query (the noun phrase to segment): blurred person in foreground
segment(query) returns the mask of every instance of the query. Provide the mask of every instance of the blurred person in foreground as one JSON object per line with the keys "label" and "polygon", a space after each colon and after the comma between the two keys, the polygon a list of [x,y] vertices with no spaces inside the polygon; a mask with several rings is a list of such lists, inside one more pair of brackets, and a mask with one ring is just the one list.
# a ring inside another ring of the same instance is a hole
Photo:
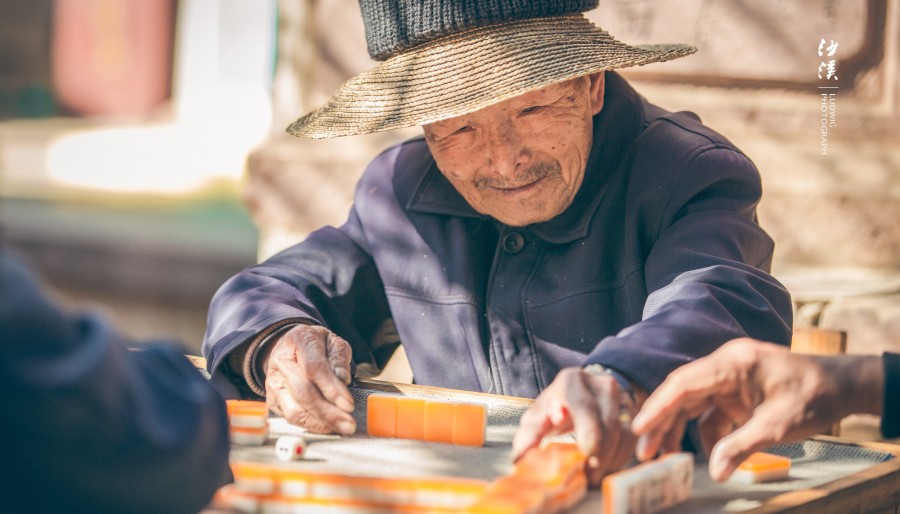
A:
{"label": "blurred person in foreground", "polygon": [[688,421],[696,418],[704,452],[709,453],[709,474],[714,480],[721,481],[729,477],[736,467],[752,453],[778,443],[793,442],[824,431],[844,417],[853,413],[881,415],[881,433],[886,438],[900,437],[900,354],[885,353],[881,356],[863,355],[821,356],[792,353],[785,347],[747,338],[730,341],[711,354],[677,369],[650,395],[633,421],[632,432],[639,437],[636,453],[640,460],[652,458],[661,451],[677,451]]}
{"label": "blurred person in foreground", "polygon": [[352,371],[379,368],[402,342],[416,383],[538,399],[523,420],[513,446],[517,455],[538,444],[544,435],[571,429],[589,458],[591,483],[632,457],[635,443],[619,421],[673,369],[736,337],[750,336],[788,343],[792,309],[788,292],[768,273],[774,244],[757,223],[755,209],[761,195],[760,174],[744,154],[690,113],[671,113],[646,101],[614,70],[688,56],[695,48],[684,45],[631,46],[614,39],[581,14],[597,5],[596,0],[440,2],[360,0],[370,54],[381,63],[344,84],[323,107],[298,119],[288,130],[299,137],[328,138],[422,125],[423,135],[389,148],[371,162],[358,184],[349,218],[340,228],[325,227],[309,235],[306,240],[231,278],[213,297],[203,349],[214,380],[225,380],[249,398],[265,397],[272,411],[312,431],[351,434],[356,430],[349,384]]}
{"label": "blurred person in foreground", "polygon": [[3,412],[0,428],[0,450],[6,471],[0,483],[0,511],[15,513],[73,512],[108,513],[196,513],[209,503],[217,487],[230,480],[228,428],[225,402],[174,343],[146,342],[134,350],[99,317],[91,313],[67,314],[44,294],[32,273],[0,241],[0,396]]}

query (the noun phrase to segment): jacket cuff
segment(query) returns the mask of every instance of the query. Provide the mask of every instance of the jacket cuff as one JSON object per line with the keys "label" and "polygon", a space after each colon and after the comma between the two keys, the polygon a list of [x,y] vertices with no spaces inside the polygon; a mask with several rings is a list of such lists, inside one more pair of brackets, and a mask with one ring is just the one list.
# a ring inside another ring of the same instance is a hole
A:
{"label": "jacket cuff", "polygon": [[584,371],[597,376],[606,375],[610,375],[616,380],[623,391],[629,396],[632,401],[636,401],[636,397],[634,388],[630,380],[629,380],[621,373],[611,368],[606,367],[600,364],[595,363],[584,366]]}
{"label": "jacket cuff", "polygon": [[261,350],[275,341],[289,329],[304,322],[297,319],[287,319],[267,327],[242,348],[238,348],[234,351],[243,351],[241,367],[241,374],[251,391],[261,397],[265,398],[265,373],[262,369],[259,357]]}

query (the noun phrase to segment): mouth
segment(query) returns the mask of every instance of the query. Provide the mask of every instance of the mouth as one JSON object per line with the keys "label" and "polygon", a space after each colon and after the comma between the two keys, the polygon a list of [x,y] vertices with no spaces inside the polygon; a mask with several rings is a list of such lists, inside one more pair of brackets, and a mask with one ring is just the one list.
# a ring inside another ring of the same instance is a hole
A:
{"label": "mouth", "polygon": [[514,195],[528,192],[536,188],[547,177],[541,176],[526,184],[522,185],[513,185],[495,186],[493,189],[504,195]]}

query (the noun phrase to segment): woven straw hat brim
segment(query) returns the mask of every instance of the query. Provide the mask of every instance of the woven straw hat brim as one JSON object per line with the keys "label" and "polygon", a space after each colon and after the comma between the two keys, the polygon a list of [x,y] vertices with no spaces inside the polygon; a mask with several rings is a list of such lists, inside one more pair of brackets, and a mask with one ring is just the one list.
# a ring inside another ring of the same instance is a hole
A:
{"label": "woven straw hat brim", "polygon": [[309,138],[326,138],[370,133],[425,124],[465,114],[549,85],[594,72],[667,61],[692,54],[697,50],[689,45],[655,45],[629,46],[615,39],[580,14],[548,18],[539,18],[482,27],[444,37],[405,51],[386,60],[375,67],[345,82],[323,107],[298,119],[286,129],[292,135]]}

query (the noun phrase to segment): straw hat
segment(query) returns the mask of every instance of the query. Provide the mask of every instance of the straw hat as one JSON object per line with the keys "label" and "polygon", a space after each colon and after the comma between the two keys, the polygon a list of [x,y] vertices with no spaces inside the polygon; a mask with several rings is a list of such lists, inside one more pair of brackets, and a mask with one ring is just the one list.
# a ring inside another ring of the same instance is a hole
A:
{"label": "straw hat", "polygon": [[666,61],[695,53],[695,47],[682,44],[630,46],[617,40],[585,18],[581,13],[596,6],[599,0],[488,0],[484,1],[442,0],[360,0],[370,55],[383,62],[344,83],[324,106],[298,119],[286,129],[292,135],[310,138],[323,138],[370,133],[425,124],[465,114],[546,86],[590,73]]}

